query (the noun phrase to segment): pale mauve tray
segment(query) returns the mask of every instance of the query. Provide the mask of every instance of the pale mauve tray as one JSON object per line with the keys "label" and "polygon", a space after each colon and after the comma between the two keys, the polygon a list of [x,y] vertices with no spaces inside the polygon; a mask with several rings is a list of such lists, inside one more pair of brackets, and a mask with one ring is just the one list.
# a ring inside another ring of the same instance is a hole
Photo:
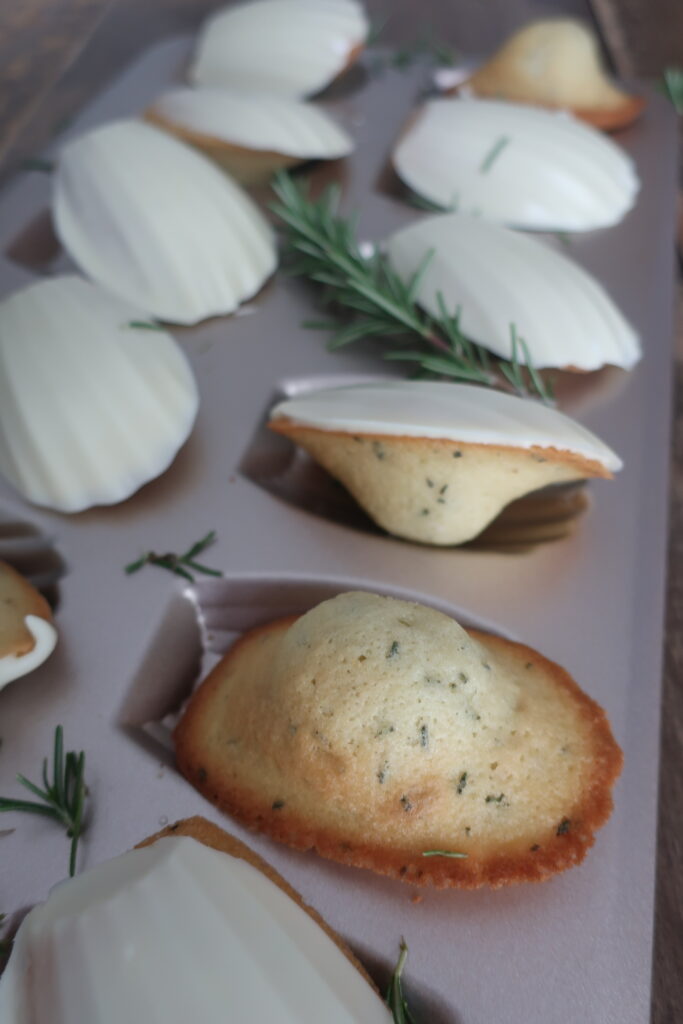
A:
{"label": "pale mauve tray", "polygon": [[[561,1024],[569,1020],[644,1024],[649,1016],[670,403],[676,119],[663,99],[652,93],[644,120],[616,138],[637,160],[643,186],[635,209],[619,227],[571,239],[569,253],[600,279],[641,333],[646,357],[630,376],[617,371],[581,382],[567,408],[624,456],[625,468],[615,481],[592,484],[592,505],[575,537],[519,555],[424,548],[345,525],[277,497],[263,485],[263,417],[273,397],[321,378],[396,372],[360,348],[330,356],[320,335],[299,327],[312,310],[312,293],[301,283],[278,277],[240,315],[173,332],[192,360],[202,395],[195,433],[168,472],[124,504],[67,517],[30,507],[0,480],[0,557],[18,557],[42,584],[57,580],[59,645],[46,666],[0,693],[0,794],[21,795],[13,775],[37,776],[57,723],[64,723],[67,749],[85,747],[91,811],[79,862],[86,867],[122,851],[170,820],[201,812],[249,841],[343,934],[382,983],[394,963],[401,934],[411,947],[406,982],[423,1024]],[[159,721],[187,695],[201,668],[239,630],[355,586],[422,600],[527,643],[564,665],[607,711],[626,758],[613,815],[584,864],[546,884],[491,892],[419,891],[367,873],[291,851],[243,830],[206,802],[175,771]],[[358,151],[333,172],[343,180],[345,208],[361,210],[361,237],[375,240],[419,214],[387,191],[386,154],[429,74],[420,67],[367,78],[357,71],[327,104],[357,139]],[[42,819],[6,814],[1,819],[0,874],[0,909],[17,918],[66,874],[68,844],[60,830]],[[45,233],[43,212],[49,201],[49,177],[27,171],[0,195],[0,294],[69,263]],[[156,45],[89,106],[64,137],[110,118],[137,112],[182,74],[190,41],[174,39]],[[204,560],[225,571],[225,580],[192,588],[158,569],[127,578],[122,567],[147,549],[180,551],[212,528],[219,538]],[[20,533],[41,531],[36,550]]]}

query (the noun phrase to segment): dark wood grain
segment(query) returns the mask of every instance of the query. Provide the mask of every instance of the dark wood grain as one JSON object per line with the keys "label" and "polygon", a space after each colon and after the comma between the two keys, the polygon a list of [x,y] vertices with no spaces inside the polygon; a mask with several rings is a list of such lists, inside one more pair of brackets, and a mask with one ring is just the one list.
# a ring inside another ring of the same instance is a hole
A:
{"label": "dark wood grain", "polygon": [[[0,177],[7,177],[22,159],[39,151],[73,114],[122,67],[157,39],[195,28],[208,11],[219,5],[215,0],[0,0]],[[652,1016],[652,1024],[683,1024],[683,685],[683,398],[683,316],[679,316],[670,524],[668,603],[663,711]],[[380,20],[390,11],[384,34],[387,41],[405,44],[428,26],[457,48],[472,53],[489,51],[514,29],[532,17],[562,12],[594,19],[613,64],[622,75],[655,77],[669,64],[683,65],[683,0],[589,0],[543,0],[367,0],[373,16]]]}

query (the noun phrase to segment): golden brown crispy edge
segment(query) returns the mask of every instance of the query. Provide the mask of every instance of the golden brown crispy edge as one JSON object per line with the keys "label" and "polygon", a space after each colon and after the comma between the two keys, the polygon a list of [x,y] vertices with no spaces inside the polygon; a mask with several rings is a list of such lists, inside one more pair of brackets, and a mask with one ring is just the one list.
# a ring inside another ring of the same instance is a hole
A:
{"label": "golden brown crispy edge", "polygon": [[201,816],[194,816],[189,818],[180,820],[136,844],[136,849],[151,845],[160,839],[173,836],[189,836],[202,844],[220,852],[247,862],[262,873],[308,914],[327,935],[379,996],[377,987],[360,962],[338,934],[331,928],[314,908],[305,902],[299,893],[267,862],[248,846],[237,838]]}
{"label": "golden brown crispy edge", "polygon": [[494,649],[517,652],[522,664],[533,659],[553,683],[570,693],[593,740],[595,765],[589,788],[581,805],[572,810],[568,829],[543,839],[543,845],[518,854],[502,854],[479,863],[473,859],[424,858],[421,851],[396,849],[351,843],[343,836],[319,830],[288,812],[263,803],[256,794],[221,781],[206,772],[200,735],[195,735],[194,722],[201,717],[221,685],[226,661],[238,657],[242,648],[265,632],[288,629],[298,616],[290,616],[256,628],[243,635],[195,693],[174,734],[177,761],[180,771],[205,797],[249,828],[266,833],[273,839],[303,851],[314,849],[322,856],[352,866],[364,868],[413,884],[443,888],[454,887],[472,889],[484,886],[495,888],[510,884],[542,881],[581,862],[595,840],[595,831],[606,822],[613,808],[611,790],[621,771],[624,757],[612,734],[607,717],[602,708],[585,693],[565,670],[527,646],[473,629],[468,631],[473,638]]}
{"label": "golden brown crispy edge", "polygon": [[269,169],[273,161],[279,161],[283,167],[287,167],[304,162],[304,158],[295,157],[272,150],[256,149],[239,145],[209,134],[201,133],[188,128],[163,116],[153,106],[144,111],[143,117],[146,121],[183,141],[204,151],[219,159],[222,154],[234,154],[238,157],[247,157],[253,162],[255,169],[260,162]]}
{"label": "golden brown crispy edge", "polygon": [[[357,432],[357,436],[385,442],[398,441],[408,445],[422,445],[426,443],[449,447],[456,446],[460,449],[474,451],[479,450],[522,453],[548,458],[549,453],[555,460],[569,465],[587,477],[613,478],[613,474],[603,463],[574,452],[549,446],[520,447],[512,445],[498,445],[482,443],[464,442],[452,439],[432,438],[423,438],[410,435],[392,435],[364,432]],[[310,432],[320,435],[348,439],[353,432],[328,430],[299,423],[284,416],[268,422],[267,426],[276,433],[286,436],[295,443],[300,443],[298,437]]]}
{"label": "golden brown crispy edge", "polygon": [[21,625],[11,649],[0,648],[0,657],[13,654],[17,656],[22,656],[34,649],[36,641],[26,626],[24,620],[27,615],[34,615],[51,623],[53,619],[52,612],[48,603],[35,587],[9,564],[0,560],[0,593],[2,589],[2,581],[3,577],[9,582],[10,588],[13,592],[8,600],[10,611],[16,613],[21,618]]}
{"label": "golden brown crispy edge", "polygon": [[[628,127],[638,119],[646,107],[646,101],[644,97],[633,95],[625,95],[624,102],[617,107],[589,108],[582,107],[566,108],[551,104],[546,104],[539,102],[521,101],[510,98],[509,102],[527,106],[535,106],[549,110],[557,110],[568,109],[572,115],[596,128],[606,132],[614,132]],[[482,98],[509,99],[497,93],[476,89],[469,79],[457,85],[444,91],[443,95],[452,96],[458,94],[464,86],[472,89],[476,96]]]}

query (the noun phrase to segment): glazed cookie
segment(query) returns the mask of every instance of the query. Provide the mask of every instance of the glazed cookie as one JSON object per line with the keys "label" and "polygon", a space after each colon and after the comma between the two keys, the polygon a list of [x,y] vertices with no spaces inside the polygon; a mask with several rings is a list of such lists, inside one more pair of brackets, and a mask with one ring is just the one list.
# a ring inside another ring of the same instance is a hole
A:
{"label": "glazed cookie", "polygon": [[52,615],[49,606],[40,593],[9,565],[0,561],[0,689],[13,680],[28,673],[45,661],[55,647],[57,634],[52,622]]}

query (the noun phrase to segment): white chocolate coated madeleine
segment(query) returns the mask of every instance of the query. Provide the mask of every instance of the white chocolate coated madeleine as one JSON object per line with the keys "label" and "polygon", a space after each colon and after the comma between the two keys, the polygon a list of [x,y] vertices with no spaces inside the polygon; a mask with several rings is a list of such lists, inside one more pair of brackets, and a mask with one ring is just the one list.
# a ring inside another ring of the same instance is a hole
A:
{"label": "white chocolate coated madeleine", "polygon": [[622,466],[619,457],[593,434],[568,417],[537,402],[470,385],[421,381],[391,381],[306,392],[278,404],[271,412],[269,427],[293,440],[342,483],[376,523],[397,536],[425,543],[448,545],[464,543],[481,533],[503,508],[518,497],[548,485],[596,476],[609,477]]}
{"label": "white chocolate coated madeleine", "polygon": [[604,713],[560,667],[524,645],[462,628],[449,616],[419,604],[352,591],[320,604],[299,618],[279,620],[246,633],[211,673],[193,697],[174,735],[179,768],[202,793],[243,822],[299,849],[314,848],[324,856],[415,883],[472,888],[544,879],[581,861],[612,808],[611,789],[623,760]]}
{"label": "white chocolate coated madeleine", "polygon": [[632,160],[620,147],[593,128],[564,112],[554,112],[499,100],[439,98],[427,101],[416,113],[404,131],[393,153],[393,164],[400,178],[417,194],[437,205],[509,226],[532,230],[584,231],[616,225],[634,205],[640,183]]}
{"label": "white chocolate coated madeleine", "polygon": [[571,18],[535,20],[510,36],[497,52],[466,80],[465,87],[478,96],[571,110],[578,117],[604,130],[615,130],[626,126],[637,118],[645,105],[642,98],[628,94],[612,81],[604,68],[596,35],[586,24]]}
{"label": "white chocolate coated madeleine", "polygon": [[52,623],[52,616],[49,606],[40,593],[9,565],[0,561],[0,690],[10,682],[33,671],[49,657],[57,642],[57,633]]}
{"label": "white chocolate coated madeleine", "polygon": [[243,301],[253,296],[275,269],[277,261],[273,234],[265,219],[245,192],[206,158],[168,134],[144,122],[129,120],[107,123],[69,142],[61,152],[55,177],[53,208],[55,228],[63,245],[85,274],[106,288],[155,317],[174,323],[192,324],[212,316],[233,312]]}
{"label": "white chocolate coated madeleine", "polygon": [[200,402],[194,377],[184,353],[170,335],[146,321],[145,312],[75,275],[44,279],[9,296],[0,303],[0,471],[28,501],[64,512],[77,512],[92,506],[119,503],[167,468],[191,432]]}
{"label": "white chocolate coated madeleine", "polygon": [[332,160],[348,155],[353,150],[353,142],[346,132],[319,107],[290,97],[213,88],[178,88],[160,96],[146,112],[147,119],[200,149],[218,162],[241,181],[267,178],[278,169],[311,160]]}
{"label": "white chocolate coated madeleine", "polygon": [[361,1024],[387,1024],[389,1014],[348,953],[284,882],[244,845],[202,819],[191,819],[169,829],[149,845],[130,851],[54,888],[47,902],[29,913],[18,932],[9,964],[0,984],[0,1020],[7,1024],[114,1024],[157,1020],[172,1024],[184,1024],[193,1017],[205,1024],[275,1020],[288,1024]]}
{"label": "white chocolate coated madeleine", "polygon": [[459,310],[459,325],[465,335],[504,359],[512,358],[512,325],[528,345],[532,363],[536,368],[555,367],[591,371],[608,364],[631,370],[642,354],[638,336],[599,282],[576,262],[539,240],[472,217],[453,213],[423,218],[393,234],[386,243],[386,252],[395,270],[407,281],[418,269],[428,253],[432,254],[419,282],[415,298],[428,313],[440,317],[439,293],[448,299],[448,312]]}
{"label": "white chocolate coated madeleine", "polygon": [[202,27],[189,75],[193,84],[231,87],[295,97],[305,97],[319,92],[350,65],[362,48],[369,30],[369,24],[362,5],[354,0],[254,0],[254,2],[227,7],[210,16]]}

